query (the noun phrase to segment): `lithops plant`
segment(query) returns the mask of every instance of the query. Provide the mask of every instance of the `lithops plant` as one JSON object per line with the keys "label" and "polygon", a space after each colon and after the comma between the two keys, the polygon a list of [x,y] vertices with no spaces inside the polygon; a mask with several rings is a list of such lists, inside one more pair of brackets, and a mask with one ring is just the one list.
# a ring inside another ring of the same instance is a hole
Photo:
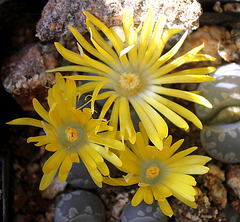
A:
{"label": "lithops plant", "polygon": [[104,222],[106,221],[105,216],[105,209],[103,204],[101,200],[95,195],[89,192],[82,190],[77,190],[65,195],[64,196],[58,203],[57,203],[54,216],[54,221],[57,222],[76,222],[80,221],[99,222]]}
{"label": "lithops plant", "polygon": [[213,158],[226,163],[240,163],[240,91],[240,65],[233,63],[218,68],[212,75],[217,80],[210,82],[200,83],[198,90],[200,90],[202,95],[212,103],[213,107],[212,109],[208,109],[202,106],[196,105],[196,113],[203,123],[203,129],[200,135],[201,141],[204,148]]}
{"label": "lithops plant", "polygon": [[152,205],[147,204],[143,201],[138,205],[136,206],[132,206],[130,202],[124,207],[121,217],[121,222],[167,222],[169,219],[170,218],[165,215],[164,215],[158,205],[157,201],[154,201]]}

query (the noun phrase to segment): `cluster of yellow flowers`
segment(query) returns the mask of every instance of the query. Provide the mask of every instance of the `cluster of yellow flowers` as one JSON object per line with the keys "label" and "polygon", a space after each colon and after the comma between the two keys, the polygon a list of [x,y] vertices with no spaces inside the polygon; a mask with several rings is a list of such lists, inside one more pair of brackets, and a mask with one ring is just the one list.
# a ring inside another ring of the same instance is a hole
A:
{"label": "cluster of yellow flowers", "polygon": [[[73,162],[83,161],[95,183],[101,188],[103,183],[115,186],[126,186],[138,184],[139,188],[132,199],[132,205],[136,206],[143,200],[148,204],[153,204],[153,200],[157,200],[163,213],[171,217],[173,212],[167,200],[172,195],[190,207],[196,207],[195,198],[197,192],[195,188],[196,180],[188,174],[204,174],[209,170],[205,165],[211,158],[199,155],[188,155],[198,148],[192,147],[182,151],[176,152],[184,140],[178,141],[172,144],[172,136],[168,136],[168,127],[162,115],[179,127],[187,131],[190,129],[186,120],[190,121],[201,129],[202,125],[196,115],[184,107],[163,96],[176,97],[197,103],[211,108],[211,104],[203,97],[195,93],[166,87],[164,84],[179,83],[195,83],[214,80],[208,74],[214,71],[214,67],[193,68],[181,71],[173,71],[185,63],[203,61],[211,61],[215,59],[208,55],[198,53],[204,46],[198,46],[180,57],[172,59],[179,49],[187,36],[187,31],[170,51],[163,54],[165,44],[171,36],[182,30],[176,29],[164,30],[165,19],[162,15],[155,24],[153,10],[150,7],[146,20],[143,24],[135,28],[132,15],[127,11],[123,16],[123,28],[124,38],[120,37],[113,28],[109,28],[91,14],[85,11],[87,28],[90,34],[91,45],[74,27],[69,27],[77,41],[79,53],[72,52],[58,43],[54,43],[58,51],[66,60],[76,64],[50,70],[50,72],[57,72],[55,85],[48,90],[48,100],[49,109],[48,113],[35,98],[32,105],[43,121],[30,118],[20,118],[7,123],[17,125],[28,125],[43,128],[45,135],[28,138],[27,142],[35,142],[36,146],[46,145],[45,149],[54,153],[45,163],[43,167],[43,175],[40,185],[40,190],[47,188],[58,172],[58,178],[60,182],[65,181],[72,166]],[[92,91],[90,108],[82,108],[77,106],[77,101],[81,95]],[[104,160],[108,160],[124,173],[123,178],[111,178],[109,170]],[[97,119],[93,118],[95,100],[106,100]],[[136,132],[130,113],[131,108],[140,118],[139,132]],[[88,73],[84,75],[73,75],[63,77],[59,72],[74,71]],[[109,39],[109,45],[97,30],[96,27]],[[88,81],[77,88],[76,80]],[[109,121],[104,119],[109,109],[111,111]]]}

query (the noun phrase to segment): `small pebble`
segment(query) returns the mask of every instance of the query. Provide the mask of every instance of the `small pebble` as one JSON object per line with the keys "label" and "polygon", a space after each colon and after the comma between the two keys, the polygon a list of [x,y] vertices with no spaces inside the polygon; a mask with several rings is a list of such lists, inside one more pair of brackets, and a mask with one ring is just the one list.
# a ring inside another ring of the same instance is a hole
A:
{"label": "small pebble", "polygon": [[209,200],[211,201],[221,210],[225,208],[227,203],[227,191],[224,185],[223,184],[225,177],[223,177],[223,173],[224,174],[220,169],[220,168],[215,165],[211,164],[213,165],[208,165],[208,166],[210,169],[208,173],[203,176],[206,178],[204,185],[204,186],[208,188],[209,192],[208,191]]}
{"label": "small pebble", "polygon": [[227,184],[231,187],[234,192],[238,197],[240,200],[240,166],[239,164],[237,165],[233,165],[230,169],[227,175]]}

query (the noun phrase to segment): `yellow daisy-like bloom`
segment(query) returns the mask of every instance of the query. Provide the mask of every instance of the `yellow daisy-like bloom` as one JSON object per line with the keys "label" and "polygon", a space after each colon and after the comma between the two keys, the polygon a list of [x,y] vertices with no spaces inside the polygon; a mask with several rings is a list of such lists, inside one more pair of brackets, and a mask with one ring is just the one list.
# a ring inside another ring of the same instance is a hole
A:
{"label": "yellow daisy-like bloom", "polygon": [[[210,108],[211,104],[203,97],[192,92],[168,88],[163,86],[163,84],[179,83],[195,83],[214,80],[208,74],[216,69],[213,67],[193,68],[182,71],[171,72],[185,63],[204,61],[214,61],[215,59],[208,55],[198,53],[204,46],[203,44],[193,49],[182,56],[173,60],[166,64],[177,52],[183,43],[187,35],[187,31],[171,50],[162,55],[165,44],[171,36],[181,31],[180,29],[171,29],[163,32],[165,19],[162,15],[155,24],[153,12],[150,7],[145,23],[135,29],[132,15],[127,11],[123,16],[123,28],[125,40],[124,42],[116,33],[113,28],[109,28],[87,11],[83,11],[87,17],[86,24],[91,36],[91,44],[76,30],[70,26],[70,30],[78,42],[78,46],[80,54],[70,51],[58,43],[54,43],[58,51],[67,61],[77,64],[58,68],[49,71],[68,71],[87,72],[95,75],[79,75],[67,77],[76,80],[89,80],[91,81],[79,87],[78,92],[83,93],[93,91],[91,107],[93,113],[95,100],[107,99],[100,113],[100,119],[105,117],[106,113],[113,104],[110,120],[110,125],[116,129],[110,133],[110,137],[114,138],[119,124],[122,140],[126,134],[133,144],[136,139],[136,133],[130,115],[130,104],[134,109],[142,122],[150,139],[157,148],[162,149],[162,139],[168,136],[168,128],[166,123],[160,114],[164,116],[179,127],[187,131],[189,130],[189,125],[183,118],[193,122],[197,127],[202,128],[201,122],[192,112],[180,105],[162,96],[163,95],[176,97],[195,102]],[[108,44],[95,28],[94,25],[102,31],[108,39],[112,46]],[[83,48],[84,49],[96,59],[94,59],[85,54]],[[100,89],[106,89],[101,94]]]}
{"label": "yellow daisy-like bloom", "polygon": [[36,146],[46,145],[45,149],[54,153],[45,163],[43,167],[44,174],[41,180],[40,186],[40,190],[47,188],[59,170],[58,174],[58,178],[61,183],[65,181],[72,166],[72,162],[80,162],[79,158],[83,161],[91,176],[95,183],[100,187],[102,186],[103,175],[105,176],[109,175],[109,170],[103,158],[107,159],[116,166],[121,166],[121,161],[115,154],[105,148],[105,146],[119,150],[124,150],[125,146],[120,141],[103,137],[105,136],[100,134],[113,129],[112,127],[107,125],[107,122],[102,120],[92,118],[91,110],[85,107],[82,111],[76,108],[76,100],[77,94],[75,81],[71,80],[65,81],[60,74],[56,74],[56,83],[48,92],[48,96],[49,112],[46,111],[36,99],[33,99],[33,105],[36,112],[46,121],[43,121],[31,118],[21,118],[10,121],[8,124],[17,125],[28,125],[43,128],[46,135],[27,138],[27,142],[36,142]]}
{"label": "yellow daisy-like bloom", "polygon": [[172,145],[172,137],[168,136],[163,143],[163,148],[160,152],[155,146],[148,145],[148,137],[142,125],[140,125],[140,132],[137,133],[136,144],[129,144],[130,149],[126,148],[120,156],[123,166],[118,168],[127,174],[121,178],[104,177],[103,182],[114,186],[127,186],[135,184],[138,184],[139,188],[133,197],[131,202],[133,206],[137,206],[143,199],[148,204],[152,204],[154,199],[157,200],[162,211],[166,215],[170,217],[174,214],[167,200],[172,195],[190,207],[196,208],[195,197],[197,194],[195,187],[196,183],[195,178],[187,174],[204,174],[208,172],[209,168],[203,165],[212,159],[208,157],[199,155],[188,155],[197,149],[197,147],[192,147],[182,151],[176,152],[183,142],[183,138]]}

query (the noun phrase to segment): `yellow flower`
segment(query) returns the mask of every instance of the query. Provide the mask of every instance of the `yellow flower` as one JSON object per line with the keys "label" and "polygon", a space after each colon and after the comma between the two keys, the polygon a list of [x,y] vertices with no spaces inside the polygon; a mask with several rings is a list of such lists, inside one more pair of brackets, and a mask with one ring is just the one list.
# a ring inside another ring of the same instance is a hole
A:
{"label": "yellow flower", "polygon": [[71,80],[65,81],[62,77],[58,72],[56,75],[56,83],[48,92],[48,96],[49,112],[46,111],[36,99],[33,99],[33,105],[36,112],[46,121],[43,121],[31,118],[21,118],[10,121],[8,124],[17,125],[28,125],[43,128],[46,135],[27,138],[27,142],[36,142],[36,146],[46,145],[45,149],[54,153],[45,163],[43,167],[44,174],[41,180],[40,186],[40,190],[47,188],[57,173],[59,168],[58,178],[61,183],[65,181],[72,166],[72,162],[79,162],[79,156],[85,165],[95,183],[100,187],[102,186],[103,175],[105,176],[109,175],[109,170],[103,159],[104,158],[108,160],[117,166],[121,166],[121,161],[116,155],[101,145],[120,150],[125,149],[125,146],[119,141],[104,137],[101,133],[112,129],[112,127],[107,125],[107,122],[102,120],[92,118],[91,110],[85,107],[82,111],[76,108],[76,100],[77,94],[75,81]]}
{"label": "yellow flower", "polygon": [[120,158],[122,161],[122,167],[118,167],[122,172],[128,173],[122,178],[118,178],[104,177],[103,182],[114,186],[127,186],[135,184],[138,184],[139,188],[138,189],[133,197],[131,202],[133,206],[137,206],[143,199],[148,204],[152,204],[154,199],[157,200],[162,211],[166,215],[170,217],[174,214],[167,200],[167,197],[174,196],[187,205],[196,209],[197,206],[195,202],[195,196],[197,192],[195,188],[196,183],[195,178],[187,174],[203,174],[208,172],[208,168],[203,165],[212,159],[208,157],[199,155],[188,155],[197,149],[197,147],[192,147],[176,153],[176,152],[183,142],[183,138],[172,145],[172,137],[168,136],[163,143],[163,148],[160,152],[155,146],[148,145],[148,137],[142,125],[140,125],[140,132],[137,133],[136,144],[129,144],[130,149],[126,147],[125,151],[122,151]]}
{"label": "yellow flower", "polygon": [[[145,23],[135,29],[132,15],[127,11],[123,16],[123,21],[124,41],[117,35],[113,28],[109,28],[87,11],[83,11],[87,17],[86,24],[91,36],[91,40],[92,44],[88,43],[80,33],[72,27],[69,27],[72,33],[78,42],[78,46],[80,54],[70,51],[58,43],[54,43],[58,51],[67,61],[77,64],[58,68],[49,71],[72,71],[93,73],[90,75],[77,75],[66,78],[77,80],[91,80],[77,89],[82,94],[88,92],[93,91],[91,107],[93,113],[95,100],[106,99],[99,118],[104,118],[106,113],[113,104],[110,120],[110,125],[116,129],[110,133],[110,137],[114,138],[119,124],[122,141],[126,135],[133,144],[136,139],[136,133],[130,115],[130,104],[134,109],[142,122],[150,139],[157,148],[162,149],[162,139],[168,136],[168,128],[166,123],[160,114],[164,116],[179,127],[187,131],[189,130],[189,125],[183,118],[193,122],[197,127],[202,128],[201,122],[192,112],[180,105],[164,97],[169,96],[176,97],[198,103],[207,107],[212,107],[210,103],[203,97],[192,92],[168,88],[162,84],[183,83],[195,83],[214,80],[208,74],[216,69],[213,67],[193,68],[181,71],[171,72],[185,63],[204,61],[212,61],[216,59],[208,55],[198,53],[204,46],[203,44],[195,48],[178,58],[174,59],[167,63],[177,52],[183,43],[187,35],[187,31],[171,50],[162,55],[165,44],[171,36],[181,31],[180,29],[171,29],[163,32],[165,19],[162,15],[155,25],[154,15],[150,7]],[[112,46],[108,44],[95,28],[94,25],[102,31],[108,39]],[[106,90],[100,93],[101,88]],[[89,54],[84,54],[85,49]],[[91,54],[94,58],[87,55]]]}

